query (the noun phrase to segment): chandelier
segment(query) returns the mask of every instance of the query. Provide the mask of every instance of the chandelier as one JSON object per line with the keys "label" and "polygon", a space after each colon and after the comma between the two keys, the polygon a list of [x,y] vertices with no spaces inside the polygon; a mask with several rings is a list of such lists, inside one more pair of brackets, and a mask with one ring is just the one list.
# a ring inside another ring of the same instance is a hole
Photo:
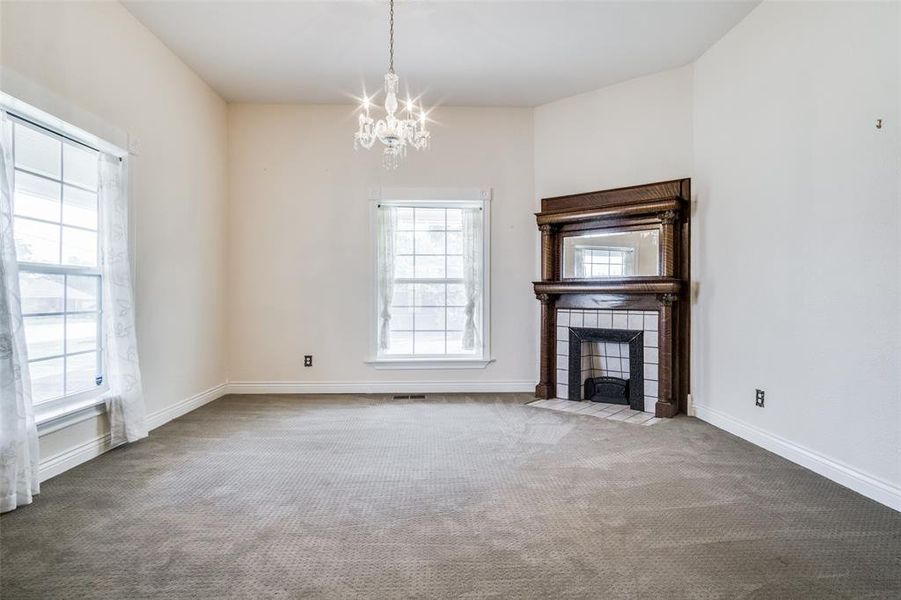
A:
{"label": "chandelier", "polygon": [[370,149],[378,139],[384,146],[384,166],[389,169],[397,168],[399,159],[405,156],[409,145],[417,150],[429,148],[430,134],[426,129],[426,113],[421,106],[417,106],[414,100],[408,97],[400,114],[398,114],[399,103],[397,98],[399,78],[394,71],[394,0],[389,0],[389,68],[384,78],[384,86],[386,95],[384,105],[385,117],[376,121],[370,115],[372,100],[364,94],[361,104],[362,111],[359,116],[359,125],[354,137],[354,148]]}

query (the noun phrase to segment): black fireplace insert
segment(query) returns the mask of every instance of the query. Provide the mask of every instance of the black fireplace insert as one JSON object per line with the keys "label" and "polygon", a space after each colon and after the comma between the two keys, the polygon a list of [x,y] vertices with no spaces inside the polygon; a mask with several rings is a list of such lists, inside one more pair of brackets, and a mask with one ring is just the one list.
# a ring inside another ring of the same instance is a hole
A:
{"label": "black fireplace insert", "polygon": [[[569,400],[580,401],[584,390],[584,399],[601,402],[627,404],[634,410],[644,410],[644,398],[643,331],[572,327],[569,330]],[[611,342],[629,344],[629,378],[625,379],[611,376],[591,377],[582,382],[582,342]]]}

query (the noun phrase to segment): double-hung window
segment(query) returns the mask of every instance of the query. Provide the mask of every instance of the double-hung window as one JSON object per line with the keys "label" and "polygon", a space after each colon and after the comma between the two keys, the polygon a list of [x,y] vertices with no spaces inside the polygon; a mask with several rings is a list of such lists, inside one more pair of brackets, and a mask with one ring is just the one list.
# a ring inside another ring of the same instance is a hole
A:
{"label": "double-hung window", "polygon": [[377,342],[376,362],[428,362],[485,361],[488,353],[487,292],[486,274],[488,217],[486,201],[380,201],[375,207],[376,269],[376,311],[374,338]]}
{"label": "double-hung window", "polygon": [[102,279],[99,254],[100,226],[98,195],[99,152],[23,120],[13,119],[13,204],[15,241],[19,271],[21,302],[30,371],[33,404],[48,407],[55,403],[98,395],[103,389],[102,312]]}

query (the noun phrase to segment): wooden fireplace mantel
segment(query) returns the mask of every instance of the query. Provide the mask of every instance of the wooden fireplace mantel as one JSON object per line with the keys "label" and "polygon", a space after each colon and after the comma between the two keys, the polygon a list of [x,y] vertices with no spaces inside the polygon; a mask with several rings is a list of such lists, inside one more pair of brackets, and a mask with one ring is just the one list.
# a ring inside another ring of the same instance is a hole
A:
{"label": "wooden fireplace mantel", "polygon": [[[541,281],[533,282],[534,293],[541,304],[540,376],[536,391],[536,397],[551,398],[556,396],[556,308],[658,311],[659,388],[655,414],[660,417],[670,417],[686,409],[689,386],[689,357],[690,205],[690,179],[682,179],[636,186],[542,199],[540,212],[535,215],[541,235]],[[565,279],[562,272],[563,242],[567,236],[593,231],[613,233],[657,228],[659,232],[658,275],[597,279]]]}

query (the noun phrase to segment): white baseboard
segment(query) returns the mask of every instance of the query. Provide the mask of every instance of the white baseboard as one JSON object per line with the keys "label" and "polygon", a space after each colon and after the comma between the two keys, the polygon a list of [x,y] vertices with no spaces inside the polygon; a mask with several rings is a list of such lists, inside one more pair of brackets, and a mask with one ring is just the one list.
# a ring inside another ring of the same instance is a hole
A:
{"label": "white baseboard", "polygon": [[53,456],[40,461],[38,475],[39,481],[43,482],[102,454],[111,448],[110,434],[106,433]]}
{"label": "white baseboard", "polygon": [[227,383],[223,383],[188,398],[178,403],[156,412],[150,414],[146,416],[146,421],[148,430],[153,430],[176,418],[177,418],[229,393]]}
{"label": "white baseboard", "polygon": [[693,408],[698,418],[770,451],[869,498],[901,512],[901,487],[863,473],[857,470],[783,438],[765,431],[712,408],[694,403]]}
{"label": "white baseboard", "polygon": [[[40,461],[38,478],[42,482],[98,456],[109,450],[111,446],[109,432],[84,442],[65,451]],[[227,384],[222,383],[171,406],[145,416],[148,430],[155,429],[166,423],[222,396],[227,393]]]}
{"label": "white baseboard", "polygon": [[483,393],[532,392],[535,388],[535,382],[530,380],[492,381],[421,381],[378,381],[358,382],[314,381],[234,381],[228,383],[228,393],[239,394],[344,394],[439,393]]}

